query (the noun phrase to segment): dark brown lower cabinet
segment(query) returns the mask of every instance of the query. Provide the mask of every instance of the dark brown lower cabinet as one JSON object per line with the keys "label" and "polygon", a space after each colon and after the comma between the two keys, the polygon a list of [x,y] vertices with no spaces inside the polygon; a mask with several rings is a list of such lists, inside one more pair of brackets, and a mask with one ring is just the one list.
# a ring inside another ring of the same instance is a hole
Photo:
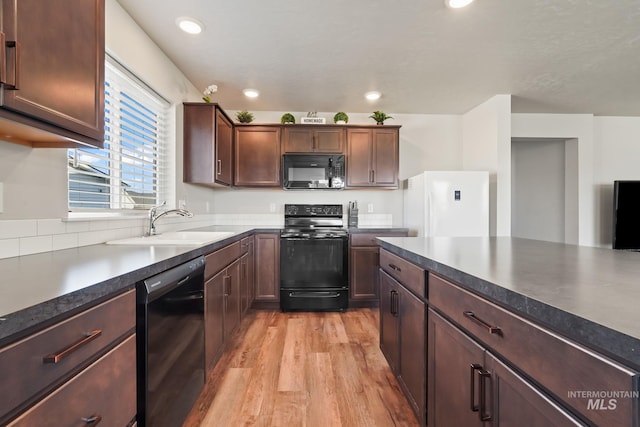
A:
{"label": "dark brown lower cabinet", "polygon": [[215,365],[219,357],[223,347],[224,339],[224,293],[226,270],[223,270],[211,278],[205,284],[205,362],[207,370],[211,370]]}
{"label": "dark brown lower cabinet", "polygon": [[279,242],[280,238],[279,233],[259,233],[254,236],[255,257],[255,302],[260,303],[279,303],[279,283],[280,279],[279,270],[280,248]]}
{"label": "dark brown lower cabinet", "polygon": [[380,346],[392,370],[396,375],[402,388],[418,419],[424,426],[426,414],[426,341],[425,332],[426,306],[425,302],[409,291],[401,284],[381,269],[380,274]]}
{"label": "dark brown lower cabinet", "polygon": [[227,340],[239,324],[241,318],[240,305],[242,297],[241,290],[240,260],[235,260],[226,270],[226,275],[224,279],[224,339]]}
{"label": "dark brown lower cabinet", "polygon": [[581,421],[555,403],[532,384],[509,368],[474,340],[434,311],[429,308],[428,319],[428,348],[429,352],[428,369],[428,425],[435,427],[511,426],[546,427],[585,426]]}

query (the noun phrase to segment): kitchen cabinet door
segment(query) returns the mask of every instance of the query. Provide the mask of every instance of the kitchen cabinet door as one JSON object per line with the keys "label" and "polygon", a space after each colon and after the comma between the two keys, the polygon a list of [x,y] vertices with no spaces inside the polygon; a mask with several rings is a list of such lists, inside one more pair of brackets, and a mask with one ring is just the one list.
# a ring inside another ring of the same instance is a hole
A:
{"label": "kitchen cabinet door", "polygon": [[350,285],[349,307],[358,307],[377,306],[379,302],[379,248],[375,237],[380,237],[407,236],[409,232],[403,231],[383,231],[377,232],[371,229],[371,232],[363,233],[355,232],[350,234],[350,260],[349,264],[350,276]]}
{"label": "kitchen cabinet door", "polygon": [[259,187],[281,187],[281,172],[280,127],[270,126],[241,125],[235,127],[235,171],[234,182],[236,186]]}
{"label": "kitchen cabinet door", "polygon": [[352,247],[350,250],[350,262],[349,266],[350,272],[350,297],[353,302],[365,301],[375,303],[379,300],[378,279],[379,275],[378,271],[379,263],[379,249],[376,245],[375,247]]}
{"label": "kitchen cabinet door", "polygon": [[[480,414],[488,411],[487,407],[481,408],[480,395],[482,388],[480,382],[480,373],[484,368],[484,348],[478,344],[432,310],[429,310],[428,316],[428,387],[427,394],[428,398],[427,425],[441,427],[464,427],[485,426],[484,422],[480,419]],[[483,392],[487,392],[486,387]]]}
{"label": "kitchen cabinet door", "polygon": [[332,127],[323,125],[319,128],[314,126],[293,125],[295,126],[285,126],[283,136],[283,149],[284,153],[307,153],[311,152],[334,153],[344,153],[344,148],[345,132],[343,127]]}
{"label": "kitchen cabinet door", "polygon": [[397,282],[387,274],[380,270],[380,347],[386,358],[393,372],[397,375],[400,365],[400,350],[399,333],[400,323],[398,302],[399,304],[399,286]]}
{"label": "kitchen cabinet door", "polygon": [[211,370],[215,365],[219,357],[223,347],[224,337],[224,322],[225,292],[226,278],[227,274],[226,270],[222,270],[205,283],[205,363],[207,370]]}
{"label": "kitchen cabinet door", "polygon": [[346,171],[346,185],[349,187],[367,187],[371,185],[372,138],[370,129],[348,129],[347,134],[347,148]]}
{"label": "kitchen cabinet door", "polygon": [[525,425],[529,427],[566,427],[587,426],[542,393],[528,381],[516,373],[495,357],[488,351],[485,355],[485,367],[492,375],[492,396],[489,400],[492,404],[487,416],[491,417],[494,426],[507,427],[516,427]]}
{"label": "kitchen cabinet door", "polygon": [[231,121],[217,104],[199,103],[184,103],[184,145],[183,168],[183,181],[189,183],[212,186],[230,186],[233,182],[233,126]]}
{"label": "kitchen cabinet door", "polygon": [[2,139],[37,146],[72,147],[81,143],[102,148],[104,139],[104,0],[2,0],[2,29],[6,52],[6,74],[2,76],[2,95],[0,99],[0,131],[10,136]]}
{"label": "kitchen cabinet door", "polygon": [[241,317],[241,298],[242,300],[241,286],[240,260],[236,260],[226,269],[224,302],[224,340],[227,341],[230,336],[239,324]]}
{"label": "kitchen cabinet door", "polygon": [[398,130],[393,128],[386,128],[383,126],[379,126],[372,130],[372,159],[373,173],[372,186],[398,188],[399,147],[398,134]]}
{"label": "kitchen cabinet door", "polygon": [[254,235],[255,255],[255,302],[279,302],[279,288],[280,276],[279,272],[280,258],[280,238],[278,233],[262,233]]}
{"label": "kitchen cabinet door", "polygon": [[399,315],[400,319],[399,336],[399,346],[400,367],[398,376],[400,383],[409,399],[410,404],[412,405],[417,416],[423,426],[426,421],[426,328],[426,306],[424,302],[404,288],[399,287]]}

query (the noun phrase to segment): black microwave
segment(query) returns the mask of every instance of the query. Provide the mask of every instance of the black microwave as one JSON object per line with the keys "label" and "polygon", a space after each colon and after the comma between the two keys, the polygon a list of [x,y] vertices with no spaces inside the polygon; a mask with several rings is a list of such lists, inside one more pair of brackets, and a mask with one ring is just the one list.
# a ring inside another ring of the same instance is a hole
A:
{"label": "black microwave", "polygon": [[328,154],[285,154],[283,157],[283,189],[343,189],[345,182],[345,172],[344,155]]}

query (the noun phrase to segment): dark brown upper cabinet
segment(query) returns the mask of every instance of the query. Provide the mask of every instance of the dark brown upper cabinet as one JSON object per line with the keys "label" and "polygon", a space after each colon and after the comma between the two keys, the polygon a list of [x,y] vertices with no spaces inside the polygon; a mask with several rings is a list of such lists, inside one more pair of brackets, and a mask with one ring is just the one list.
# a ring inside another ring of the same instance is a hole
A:
{"label": "dark brown upper cabinet", "polygon": [[184,103],[184,138],[183,181],[189,183],[211,186],[231,186],[233,182],[233,123],[219,105],[214,103]]}
{"label": "dark brown upper cabinet", "polygon": [[399,126],[376,126],[374,127],[366,127],[348,128],[347,133],[347,154],[346,181],[347,187],[359,187],[398,188],[399,146]]}
{"label": "dark brown upper cabinet", "polygon": [[104,0],[1,0],[0,69],[1,92],[0,103],[0,139],[35,147],[72,147],[83,145],[102,147],[104,138],[104,69],[105,9]]}
{"label": "dark brown upper cabinet", "polygon": [[281,127],[265,125],[235,125],[235,140],[234,147],[235,159],[234,186],[257,187],[281,187],[281,154],[280,143]]}
{"label": "dark brown upper cabinet", "polygon": [[285,125],[283,128],[283,153],[307,153],[311,152],[330,153],[344,153],[345,130],[343,126],[309,125]]}

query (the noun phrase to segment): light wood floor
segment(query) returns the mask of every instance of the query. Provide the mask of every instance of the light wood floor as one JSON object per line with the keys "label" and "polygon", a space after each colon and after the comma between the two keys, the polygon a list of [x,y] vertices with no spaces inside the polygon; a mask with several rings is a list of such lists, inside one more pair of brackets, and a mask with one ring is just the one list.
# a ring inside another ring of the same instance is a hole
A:
{"label": "light wood floor", "polygon": [[343,313],[282,313],[278,311],[253,311],[248,314],[209,377],[208,384],[183,427],[269,426],[286,427],[310,426],[355,427],[415,426],[419,425],[378,347],[378,309],[353,309]]}

